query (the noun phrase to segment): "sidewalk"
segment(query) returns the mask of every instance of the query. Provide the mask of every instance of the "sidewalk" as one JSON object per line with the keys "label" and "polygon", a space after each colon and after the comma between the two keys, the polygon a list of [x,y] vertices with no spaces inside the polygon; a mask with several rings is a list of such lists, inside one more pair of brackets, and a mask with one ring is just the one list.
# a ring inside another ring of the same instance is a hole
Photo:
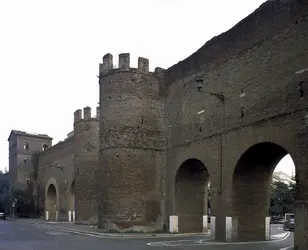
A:
{"label": "sidewalk", "polygon": [[68,222],[50,221],[43,220],[37,219],[17,219],[16,222],[29,223],[41,227],[69,232],[74,233],[89,235],[95,235],[101,237],[124,238],[144,238],[163,237],[196,236],[202,236],[209,235],[209,233],[188,233],[184,234],[176,233],[178,234],[166,233],[137,233],[139,232],[133,233],[105,233],[99,232],[99,229],[94,224],[93,226],[76,224]]}

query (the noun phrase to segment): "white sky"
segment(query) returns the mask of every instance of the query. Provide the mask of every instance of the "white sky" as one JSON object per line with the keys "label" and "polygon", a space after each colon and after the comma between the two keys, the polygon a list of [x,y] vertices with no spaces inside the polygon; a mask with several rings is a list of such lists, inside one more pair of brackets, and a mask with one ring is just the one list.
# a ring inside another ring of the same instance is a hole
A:
{"label": "white sky", "polygon": [[[150,59],[150,69],[157,67],[167,68],[190,55],[211,38],[227,30],[256,9],[264,0],[223,0],[219,1],[199,0],[54,0],[0,0],[0,82],[1,86],[0,101],[2,109],[0,137],[0,171],[8,166],[8,146],[7,139],[11,129],[25,130],[40,133],[47,133],[54,138],[54,144],[66,137],[66,134],[72,130],[73,112],[77,109],[88,105],[92,107],[94,111],[98,101],[98,65],[103,55],[109,52],[113,54],[116,64],[118,53],[131,53],[131,66],[137,66],[137,57],[142,56]],[[282,167],[285,172],[288,167],[289,161]]]}

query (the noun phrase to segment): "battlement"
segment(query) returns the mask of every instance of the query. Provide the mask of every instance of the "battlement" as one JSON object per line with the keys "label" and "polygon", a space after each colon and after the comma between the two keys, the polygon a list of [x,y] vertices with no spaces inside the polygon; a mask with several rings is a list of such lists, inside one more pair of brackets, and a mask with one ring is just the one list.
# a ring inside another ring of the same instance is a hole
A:
{"label": "battlement", "polygon": [[76,110],[74,113],[74,123],[75,123],[82,120],[87,121],[85,120],[98,119],[99,117],[99,107],[96,108],[96,115],[94,116],[92,116],[91,111],[91,107],[87,107],[89,106],[83,108],[83,110],[81,109]]}
{"label": "battlement", "polygon": [[104,76],[109,74],[123,71],[127,71],[152,75],[160,77],[163,77],[166,70],[158,67],[155,68],[154,72],[150,72],[149,69],[149,59],[141,57],[138,58],[138,68],[131,68],[130,65],[130,54],[128,53],[123,53],[119,54],[118,62],[118,67],[116,68],[114,67],[113,60],[113,55],[109,53],[108,53],[103,56],[103,63],[99,63],[99,77]]}

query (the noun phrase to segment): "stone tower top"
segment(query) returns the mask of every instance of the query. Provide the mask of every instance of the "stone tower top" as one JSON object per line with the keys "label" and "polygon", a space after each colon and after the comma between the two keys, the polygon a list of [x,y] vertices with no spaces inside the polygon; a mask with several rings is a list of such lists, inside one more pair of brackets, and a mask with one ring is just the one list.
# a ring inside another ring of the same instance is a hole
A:
{"label": "stone tower top", "polygon": [[131,68],[130,65],[130,54],[128,53],[123,53],[119,54],[119,64],[118,68],[114,68],[113,65],[113,58],[112,54],[108,53],[103,56],[103,63],[99,63],[99,76],[101,77],[109,74],[126,71],[143,73],[144,74],[148,74],[153,75],[159,77],[164,77],[164,74],[165,70],[161,68],[157,67],[155,68],[154,72],[150,72],[149,69],[149,59],[141,57],[138,58],[138,68]]}
{"label": "stone tower top", "polygon": [[93,116],[92,118],[91,111],[91,107],[87,107],[89,106],[83,108],[83,112],[81,109],[76,110],[74,113],[74,123],[78,122],[82,120],[86,121],[87,120],[94,119],[98,119],[99,115],[99,107],[96,108],[96,116]]}

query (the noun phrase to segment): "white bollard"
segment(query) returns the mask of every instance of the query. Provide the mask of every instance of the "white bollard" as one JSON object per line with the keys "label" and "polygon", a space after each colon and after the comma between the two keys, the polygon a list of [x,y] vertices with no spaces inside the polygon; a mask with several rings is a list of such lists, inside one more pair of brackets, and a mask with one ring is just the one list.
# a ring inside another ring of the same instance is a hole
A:
{"label": "white bollard", "polygon": [[68,211],[68,221],[71,222],[72,220],[72,218],[71,211]]}
{"label": "white bollard", "polygon": [[73,211],[72,215],[73,219],[73,222],[75,222],[75,211]]}
{"label": "white bollard", "polygon": [[238,225],[238,221],[236,217],[226,217],[226,241],[229,242],[236,241],[237,239]]}
{"label": "white bollard", "polygon": [[208,215],[203,215],[203,232],[208,232]]}
{"label": "white bollard", "polygon": [[56,218],[55,218],[57,222],[58,218],[58,211],[56,211]]}
{"label": "white bollard", "polygon": [[270,221],[270,217],[266,217],[265,220],[265,240],[270,240],[271,238],[271,230]]}
{"label": "white bollard", "polygon": [[231,242],[232,240],[232,217],[226,217],[226,240],[227,242]]}
{"label": "white bollard", "polygon": [[211,229],[211,238],[210,236],[211,240],[215,240],[216,239],[215,234],[216,222],[216,218],[215,216],[211,216],[211,221],[210,225]]}
{"label": "white bollard", "polygon": [[169,232],[172,233],[178,233],[178,216],[174,215],[173,216],[169,216]]}
{"label": "white bollard", "polygon": [[48,222],[49,218],[49,214],[48,211],[45,212],[46,219]]}

